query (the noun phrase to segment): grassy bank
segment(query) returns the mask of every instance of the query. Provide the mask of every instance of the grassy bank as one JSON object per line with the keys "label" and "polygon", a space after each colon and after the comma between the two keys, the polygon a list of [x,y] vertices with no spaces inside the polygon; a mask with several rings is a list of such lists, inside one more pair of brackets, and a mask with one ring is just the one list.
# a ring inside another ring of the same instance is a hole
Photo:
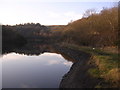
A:
{"label": "grassy bank", "polygon": [[119,84],[120,80],[119,78],[120,74],[120,69],[118,65],[119,63],[120,65],[120,60],[119,62],[120,57],[117,57],[120,55],[117,53],[115,53],[111,51],[107,50],[108,51],[99,49],[88,47],[79,46],[71,44],[62,44],[68,48],[72,48],[73,49],[82,51],[87,52],[92,54],[92,58],[88,64],[92,64],[96,67],[91,68],[87,71],[92,77],[104,79],[105,80],[101,82],[96,86],[95,86],[96,88],[107,87],[118,87],[120,86],[120,82]]}

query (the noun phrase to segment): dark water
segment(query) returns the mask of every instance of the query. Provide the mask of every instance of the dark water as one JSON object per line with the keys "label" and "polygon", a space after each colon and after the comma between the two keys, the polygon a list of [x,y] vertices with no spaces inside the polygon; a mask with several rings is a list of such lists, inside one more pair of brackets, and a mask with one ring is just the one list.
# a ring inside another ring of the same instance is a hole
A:
{"label": "dark water", "polygon": [[5,88],[58,88],[61,80],[65,73],[66,74],[68,72],[72,64],[72,62],[65,59],[61,54],[57,54],[54,50],[49,47],[51,46],[45,45],[32,45],[25,47],[21,49],[16,49],[11,52],[4,55],[3,54],[2,61],[2,87]]}

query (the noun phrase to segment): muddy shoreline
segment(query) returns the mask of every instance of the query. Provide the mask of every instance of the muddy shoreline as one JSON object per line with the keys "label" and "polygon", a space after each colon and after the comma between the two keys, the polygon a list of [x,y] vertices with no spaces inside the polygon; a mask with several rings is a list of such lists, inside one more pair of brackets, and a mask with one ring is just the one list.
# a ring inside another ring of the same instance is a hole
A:
{"label": "muddy shoreline", "polygon": [[72,49],[65,47],[61,47],[55,46],[55,49],[60,52],[65,54],[71,58],[72,58],[76,60],[76,62],[74,62],[69,71],[69,72],[66,73],[62,78],[61,82],[59,86],[59,88],[93,88],[101,82],[101,79],[95,78],[90,75],[89,76],[88,69],[94,67],[95,67],[91,62],[92,56],[91,54],[81,51]]}

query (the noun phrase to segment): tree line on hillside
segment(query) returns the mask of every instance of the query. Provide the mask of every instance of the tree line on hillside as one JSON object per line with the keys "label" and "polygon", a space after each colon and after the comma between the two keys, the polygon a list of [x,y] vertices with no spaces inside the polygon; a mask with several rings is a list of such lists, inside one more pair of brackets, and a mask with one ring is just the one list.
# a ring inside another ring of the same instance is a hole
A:
{"label": "tree line on hillside", "polygon": [[62,37],[61,40],[68,43],[74,43],[80,45],[88,46],[99,47],[111,46],[115,46],[119,44],[120,44],[120,41],[118,39],[118,7],[114,7],[107,9],[108,8],[104,8],[100,13],[96,13],[92,11],[94,10],[87,10],[82,19],[80,19],[76,21],[70,23],[61,30],[62,31],[61,33]]}
{"label": "tree line on hillside", "polygon": [[24,37],[27,41],[31,40],[32,41],[37,40],[41,40],[41,41],[45,39],[50,36],[50,32],[49,28],[45,26],[38,23],[27,23],[23,24],[20,24],[12,26],[9,25],[5,26],[11,29]]}
{"label": "tree line on hillside", "polygon": [[25,23],[27,24],[22,24],[16,25],[11,27],[12,29],[17,31],[17,32],[23,36],[28,40],[34,41],[35,40],[39,40],[43,41],[45,39],[50,36],[50,32],[49,28],[45,26],[38,23]]}
{"label": "tree line on hillside", "polygon": [[27,42],[25,38],[21,35],[15,31],[13,30],[8,26],[6,26],[2,25],[2,52],[5,52],[7,50],[11,50],[12,48],[19,47],[23,45]]}
{"label": "tree line on hillside", "polygon": [[17,48],[22,46],[29,42],[29,41],[36,42],[36,41],[42,43],[49,42],[48,39],[48,38],[50,35],[50,29],[49,31],[48,27],[41,25],[38,23],[28,23],[24,24],[21,24],[12,26],[10,25],[2,25],[2,40],[3,52],[7,50],[14,50],[12,49],[16,47]]}

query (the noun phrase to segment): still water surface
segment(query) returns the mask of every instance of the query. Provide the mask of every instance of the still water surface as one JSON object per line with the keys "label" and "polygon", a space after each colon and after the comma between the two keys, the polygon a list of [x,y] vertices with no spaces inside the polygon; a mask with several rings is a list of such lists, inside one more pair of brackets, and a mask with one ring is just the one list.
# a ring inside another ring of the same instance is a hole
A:
{"label": "still water surface", "polygon": [[13,53],[8,53],[10,54],[3,55],[2,60],[2,87],[5,88],[58,88],[61,80],[65,73],[66,74],[68,72],[72,64],[72,62],[65,60],[60,54],[45,52],[44,53],[37,56],[35,55],[28,55]]}

